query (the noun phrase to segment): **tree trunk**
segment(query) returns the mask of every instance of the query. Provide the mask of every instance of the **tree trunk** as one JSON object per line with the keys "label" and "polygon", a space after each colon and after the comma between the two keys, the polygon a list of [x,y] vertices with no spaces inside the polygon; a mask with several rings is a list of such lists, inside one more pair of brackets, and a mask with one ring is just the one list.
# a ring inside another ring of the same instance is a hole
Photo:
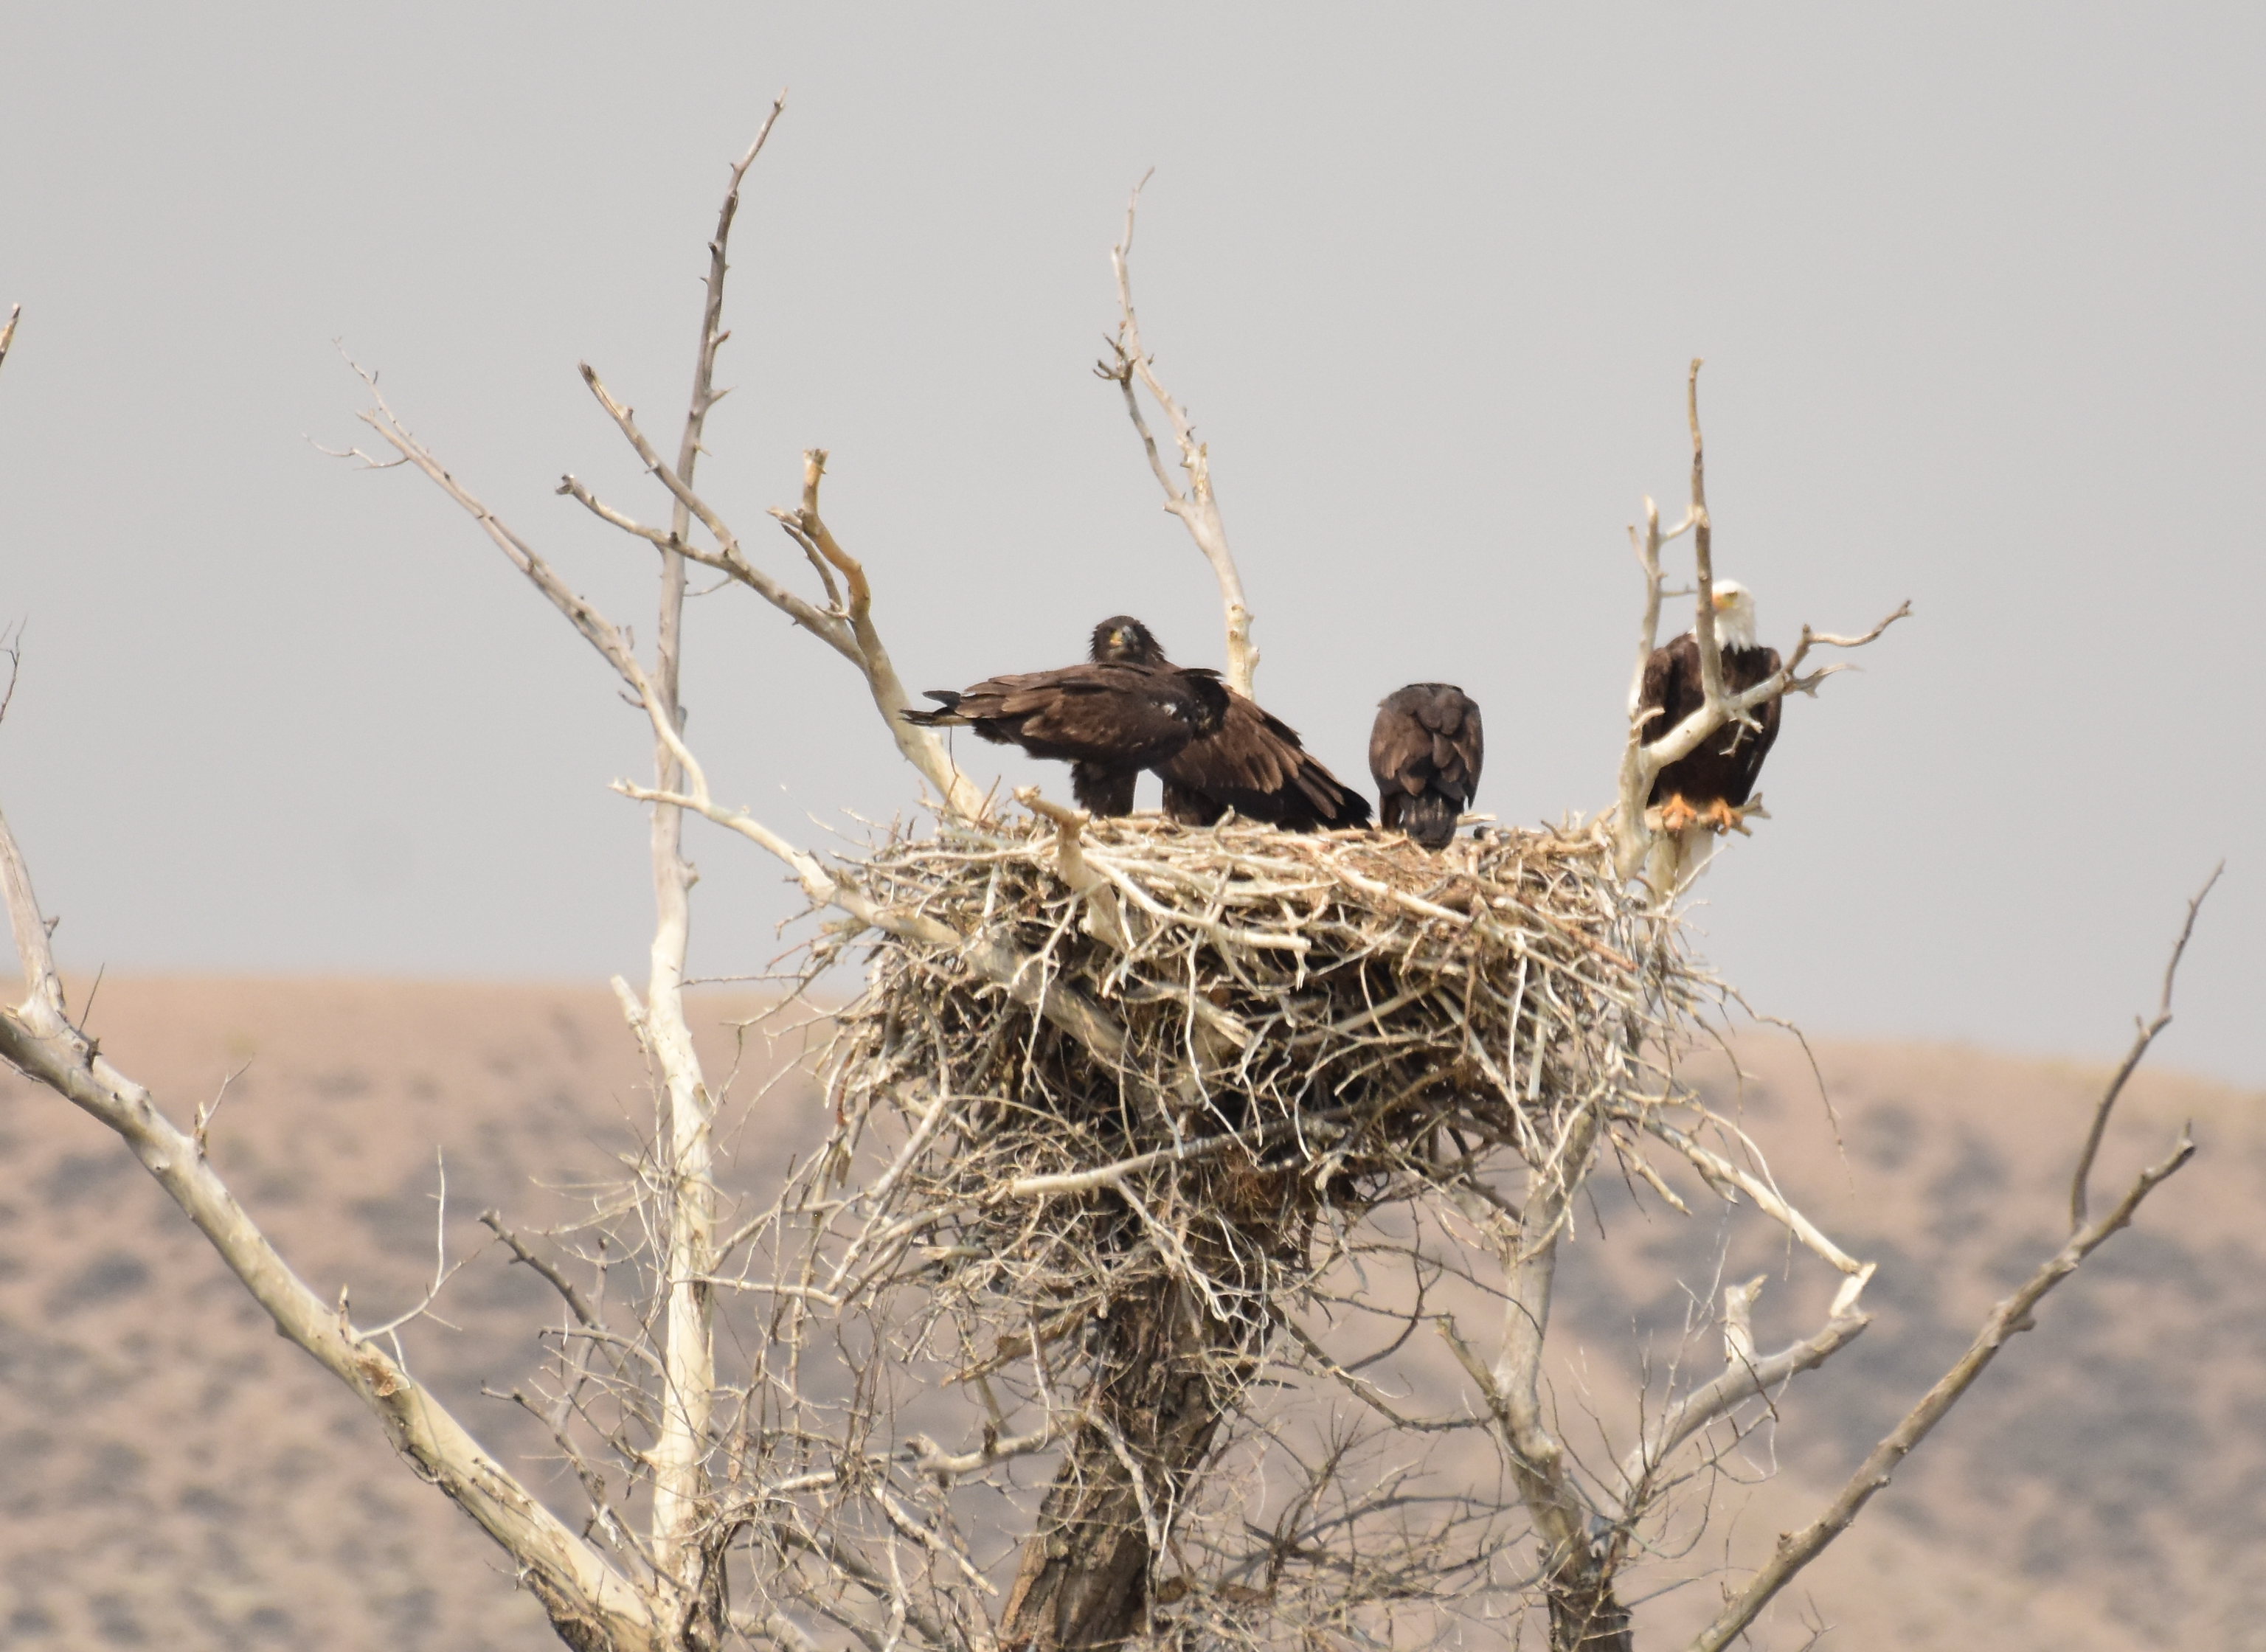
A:
{"label": "tree trunk", "polygon": [[1166,1279],[1132,1300],[1120,1300],[1103,1330],[1085,1401],[1088,1420],[1078,1427],[1042,1509],[1002,1617],[1001,1644],[1011,1652],[1089,1652],[1121,1646],[1144,1626],[1151,1561],[1151,1524],[1166,1530],[1184,1490],[1210,1450],[1228,1393],[1239,1385],[1228,1363],[1240,1364],[1253,1335],[1249,1328],[1215,1320],[1196,1295]]}
{"label": "tree trunk", "polygon": [[1602,1568],[1594,1551],[1577,1554],[1559,1568],[1546,1587],[1550,1619],[1550,1652],[1634,1652],[1629,1611],[1616,1597],[1612,1575]]}

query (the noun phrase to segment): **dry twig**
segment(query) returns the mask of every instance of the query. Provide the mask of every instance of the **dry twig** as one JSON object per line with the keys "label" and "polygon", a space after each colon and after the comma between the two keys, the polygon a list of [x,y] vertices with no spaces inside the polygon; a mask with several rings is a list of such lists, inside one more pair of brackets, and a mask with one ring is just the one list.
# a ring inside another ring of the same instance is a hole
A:
{"label": "dry twig", "polygon": [[2156,1039],[2171,1024],[2173,994],[2177,971],[2193,934],[2199,911],[2225,870],[2222,861],[2188,903],[2185,918],[2165,969],[2156,1013],[2145,1022],[2136,1020],[2135,1040],[2109,1083],[2093,1116],[2072,1178],[2071,1191],[2071,1232],[2075,1233],[2083,1229],[2087,1213],[2087,1188],[2091,1172],[2113,1110],[2126,1085]]}
{"label": "dry twig", "polygon": [[1868,1456],[1826,1509],[1802,1531],[1781,1536],[1771,1561],[1691,1645],[1691,1652],[1719,1652],[1739,1637],[1773,1597],[1851,1524],[1874,1495],[1887,1486],[1897,1465],[1922,1442],[2014,1335],[2034,1327],[2032,1310],[2108,1238],[2128,1224],[2146,1196],[2191,1159],[2196,1146],[2183,1129],[2168,1158],[2144,1170],[2110,1213],[2078,1232],[2013,1293],[1994,1306],[1967,1352]]}
{"label": "dry twig", "polygon": [[[1165,495],[1165,508],[1180,519],[1213,571],[1221,593],[1224,617],[1226,680],[1232,690],[1249,698],[1261,654],[1251,639],[1252,618],[1211,482],[1207,444],[1198,442],[1188,412],[1166,391],[1143,342],[1132,296],[1129,266],[1139,198],[1146,176],[1129,197],[1122,238],[1111,251],[1119,304],[1119,325],[1110,342],[1111,357],[1095,365],[1096,376],[1118,384],[1151,469]],[[1184,489],[1174,482],[1147,424],[1135,381],[1151,397],[1169,424],[1188,486]]]}

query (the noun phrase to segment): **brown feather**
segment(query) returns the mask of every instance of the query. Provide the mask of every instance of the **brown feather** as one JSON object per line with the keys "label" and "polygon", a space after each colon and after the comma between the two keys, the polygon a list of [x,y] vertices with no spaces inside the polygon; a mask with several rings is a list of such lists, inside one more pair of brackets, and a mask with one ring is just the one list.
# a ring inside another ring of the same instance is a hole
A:
{"label": "brown feather", "polygon": [[1451,684],[1429,683],[1407,685],[1381,701],[1372,729],[1370,750],[1371,771],[1379,789],[1381,823],[1388,829],[1402,830],[1429,848],[1441,848],[1452,837],[1456,821],[1473,799],[1485,751],[1481,720],[1477,704]]}
{"label": "brown feather", "polygon": [[1137,774],[1217,727],[1227,707],[1227,691],[1210,670],[1112,662],[988,678],[961,691],[930,691],[942,704],[934,711],[906,713],[908,720],[925,726],[965,726],[991,742],[1017,745],[1033,757],[1071,763],[1073,791],[1080,804],[1100,815],[1130,813]]}
{"label": "brown feather", "polygon": [[[1780,728],[1783,697],[1774,697],[1752,711],[1758,728],[1733,723],[1712,735],[1691,753],[1662,769],[1648,802],[1655,806],[1678,793],[1701,813],[1717,800],[1738,808],[1747,803]],[[1688,632],[1655,650],[1648,662],[1640,692],[1640,712],[1656,710],[1642,730],[1648,743],[1663,738],[1704,704],[1698,640]],[[1760,647],[1721,651],[1725,690],[1735,694],[1754,687],[1780,669],[1780,656],[1774,648]]]}
{"label": "brown feather", "polygon": [[1230,691],[1227,710],[1217,733],[1195,740],[1154,768],[1166,781],[1166,813],[1185,823],[1210,824],[1231,808],[1244,816],[1299,830],[1367,824],[1371,815],[1366,799],[1347,788],[1304,748],[1296,731],[1249,700]]}
{"label": "brown feather", "polygon": [[[1174,822],[1210,826],[1232,808],[1243,816],[1296,830],[1366,824],[1371,815],[1366,800],[1346,787],[1305,749],[1296,731],[1244,697],[1226,690],[1226,703],[1217,730],[1192,740],[1174,754],[1148,765],[1164,778],[1164,810]],[[1171,669],[1159,643],[1141,622],[1122,615],[1102,621],[1094,630],[1091,651],[1096,662],[1128,662]]]}

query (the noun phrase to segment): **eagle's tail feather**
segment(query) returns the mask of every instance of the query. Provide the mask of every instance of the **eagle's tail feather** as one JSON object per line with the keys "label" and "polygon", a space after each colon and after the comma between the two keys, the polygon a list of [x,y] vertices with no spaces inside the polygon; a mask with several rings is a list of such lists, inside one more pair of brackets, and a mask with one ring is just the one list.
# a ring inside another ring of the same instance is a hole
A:
{"label": "eagle's tail feather", "polygon": [[1430,851],[1443,848],[1453,838],[1459,810],[1454,802],[1429,789],[1414,796],[1405,798],[1397,812],[1397,825],[1416,842]]}
{"label": "eagle's tail feather", "polygon": [[950,691],[925,691],[925,697],[941,702],[935,710],[917,711],[908,708],[903,713],[907,721],[924,727],[935,727],[946,725],[955,716],[962,697],[960,692]]}
{"label": "eagle's tail feather", "polygon": [[1365,795],[1339,782],[1317,763],[1309,765],[1328,782],[1320,814],[1320,824],[1328,828],[1367,827],[1371,820],[1371,810]]}

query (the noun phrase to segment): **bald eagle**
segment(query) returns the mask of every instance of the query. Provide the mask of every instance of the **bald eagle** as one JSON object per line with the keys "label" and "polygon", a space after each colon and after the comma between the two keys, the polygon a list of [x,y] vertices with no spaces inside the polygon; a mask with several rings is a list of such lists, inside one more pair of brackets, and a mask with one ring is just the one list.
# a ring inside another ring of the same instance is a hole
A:
{"label": "bald eagle", "polygon": [[1380,703],[1370,742],[1370,766],[1380,793],[1380,823],[1387,830],[1400,830],[1427,849],[1438,850],[1452,840],[1458,818],[1473,798],[1483,759],[1483,736],[1480,707],[1456,686],[1436,683],[1418,683],[1400,688]]}
{"label": "bald eagle", "polygon": [[1230,712],[1229,692],[1213,671],[1153,662],[1100,661],[1053,670],[991,677],[960,691],[928,691],[928,698],[941,702],[935,711],[905,712],[907,720],[927,727],[967,726],[988,742],[1019,746],[1034,757],[1071,763],[1073,796],[1096,816],[1131,814],[1139,772],[1181,753],[1192,741],[1216,734]]}
{"label": "bald eagle", "polygon": [[[1774,696],[1752,710],[1753,727],[1735,720],[1710,735],[1689,754],[1661,770],[1648,802],[1660,809],[1660,829],[1673,835],[1700,822],[1713,830],[1745,830],[1743,813],[1780,726],[1781,698]],[[1654,651],[1648,662],[1640,691],[1638,713],[1656,712],[1643,726],[1648,742],[1666,736],[1704,702],[1698,638],[1688,632]],[[1780,654],[1756,642],[1756,608],[1751,594],[1734,580],[1714,582],[1712,594],[1725,689],[1736,695],[1765,681],[1781,668]]]}
{"label": "bald eagle", "polygon": [[[1164,781],[1164,809],[1168,817],[1182,824],[1214,824],[1231,808],[1242,816],[1296,830],[1368,824],[1370,813],[1366,799],[1345,786],[1307,751],[1296,731],[1233,690],[1223,690],[1228,699],[1219,726],[1149,765]],[[1154,635],[1137,619],[1120,615],[1101,622],[1093,633],[1092,657],[1097,662],[1118,662],[1173,671]]]}

